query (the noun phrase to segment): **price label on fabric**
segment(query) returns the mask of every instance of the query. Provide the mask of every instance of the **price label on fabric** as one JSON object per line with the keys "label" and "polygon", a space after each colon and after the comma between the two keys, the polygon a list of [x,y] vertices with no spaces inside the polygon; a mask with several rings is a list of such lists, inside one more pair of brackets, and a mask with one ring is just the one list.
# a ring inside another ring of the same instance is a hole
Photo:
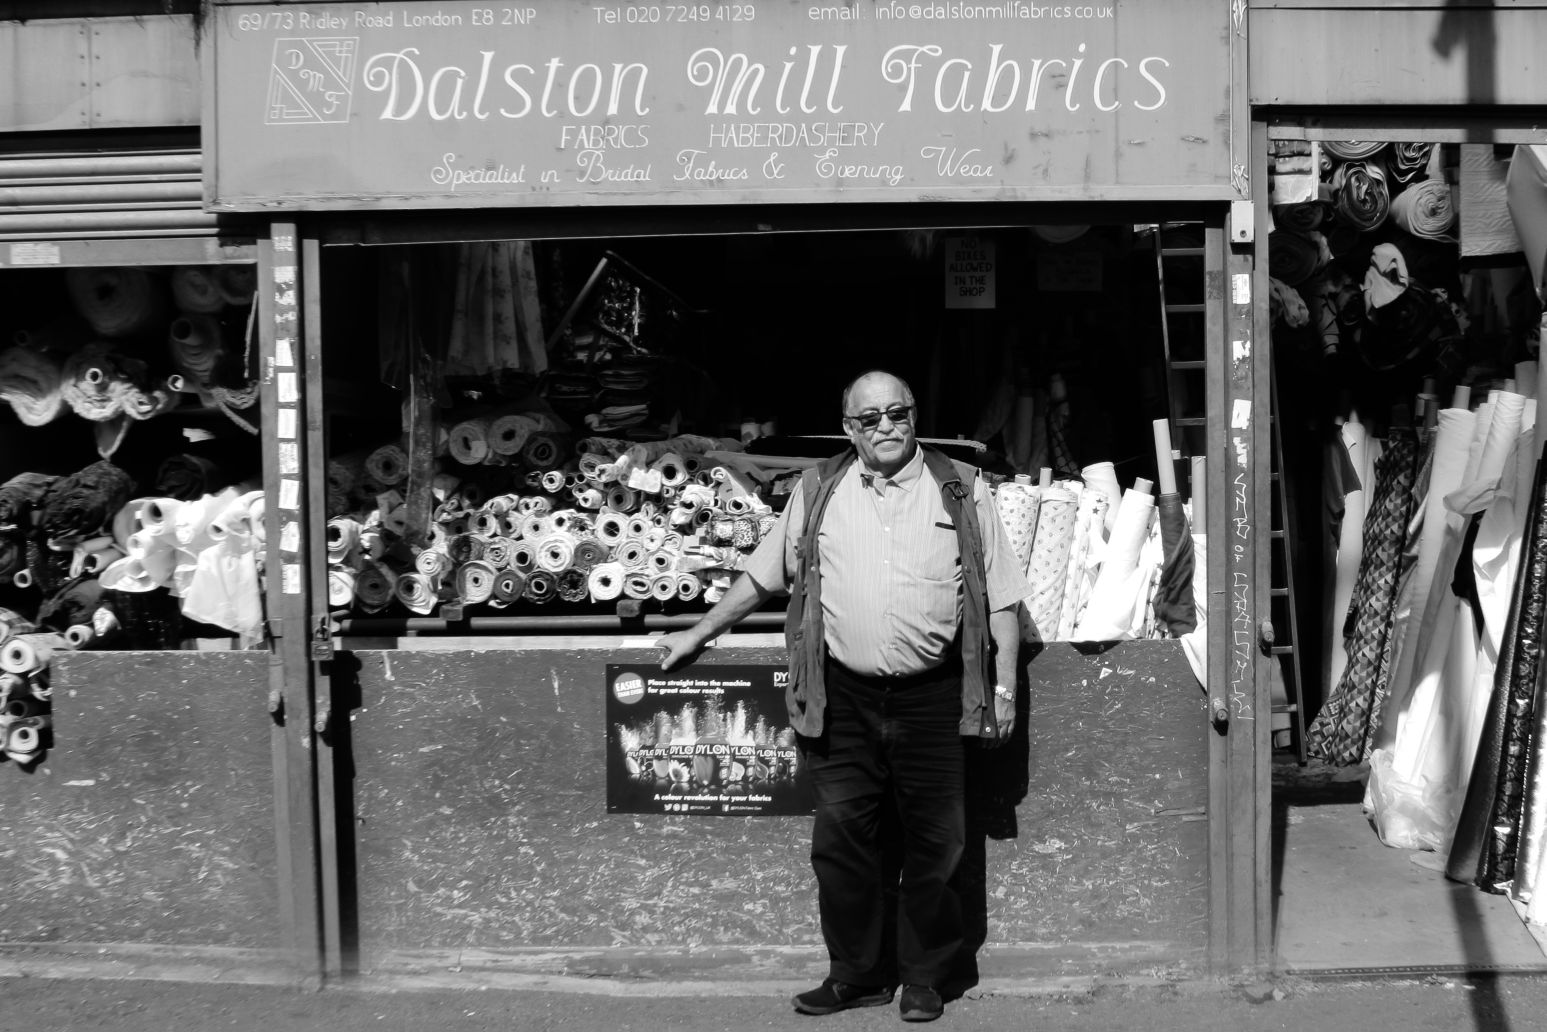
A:
{"label": "price label on fabric", "polygon": [[277,437],[284,439],[294,439],[297,435],[297,414],[294,408],[282,408],[277,410],[278,414],[277,423]]}
{"label": "price label on fabric", "polygon": [[278,401],[283,404],[294,404],[298,399],[297,375],[293,372],[280,372],[277,377],[277,393]]}
{"label": "price label on fabric", "polygon": [[292,521],[287,521],[281,529],[280,542],[280,550],[287,552],[300,552],[300,528],[299,523]]}
{"label": "price label on fabric", "polygon": [[797,776],[799,757],[784,698],[787,675],[785,664],[719,664],[700,661],[665,673],[654,663],[608,664],[605,669],[605,723],[607,739],[607,811],[617,813],[716,816],[804,815],[813,809],[808,784]]}
{"label": "price label on fabric", "polygon": [[301,593],[302,577],[302,567],[297,564],[287,564],[282,567],[282,593],[287,594],[297,594]]}
{"label": "price label on fabric", "polygon": [[299,507],[299,480],[285,479],[280,482],[279,507],[283,509],[295,509]]}
{"label": "price label on fabric", "polygon": [[281,475],[298,475],[300,471],[299,465],[298,442],[292,441],[281,441],[278,446],[279,467]]}

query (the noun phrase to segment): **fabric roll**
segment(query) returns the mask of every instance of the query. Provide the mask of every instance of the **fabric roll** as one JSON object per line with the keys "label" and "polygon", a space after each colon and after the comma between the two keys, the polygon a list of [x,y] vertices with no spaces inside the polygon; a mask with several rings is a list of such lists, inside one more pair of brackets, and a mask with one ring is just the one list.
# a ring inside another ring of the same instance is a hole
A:
{"label": "fabric roll", "polygon": [[[25,540],[16,534],[0,532],[0,586],[10,584],[17,571],[25,571],[27,566],[27,546]],[[5,637],[4,626],[0,624],[0,641]]]}
{"label": "fabric roll", "polygon": [[525,600],[541,604],[552,601],[557,595],[557,589],[558,585],[556,576],[548,571],[538,569],[533,571],[527,576],[523,594]]}
{"label": "fabric roll", "polygon": [[623,583],[623,594],[630,599],[639,600],[644,600],[652,598],[653,577],[649,573],[634,569],[625,572]]}
{"label": "fabric roll", "polygon": [[355,597],[361,609],[370,615],[379,612],[387,607],[396,595],[396,576],[388,567],[368,560],[362,563],[355,576]]}
{"label": "fabric roll", "polygon": [[660,573],[652,576],[650,582],[650,596],[657,601],[667,601],[674,600],[677,596],[677,577],[675,573]]}
{"label": "fabric roll", "polygon": [[520,450],[522,460],[529,466],[536,469],[545,469],[560,461],[562,456],[562,449],[558,439],[553,433],[533,433]]}
{"label": "fabric roll", "polygon": [[598,516],[594,529],[597,539],[604,544],[611,546],[615,545],[627,535],[629,519],[620,512],[603,510]]}
{"label": "fabric roll", "polygon": [[1314,231],[1303,233],[1287,230],[1270,230],[1269,239],[1269,266],[1272,276],[1291,286],[1298,286],[1309,280],[1323,269],[1333,255],[1323,235]]}
{"label": "fabric roll", "polygon": [[614,550],[614,557],[625,570],[632,571],[644,568],[648,561],[649,550],[645,546],[643,542],[636,538],[625,538]]}
{"label": "fabric roll", "polygon": [[537,569],[555,574],[570,568],[573,564],[575,556],[575,539],[567,534],[551,534],[539,540],[536,546],[535,561]]}
{"label": "fabric roll", "polygon": [[471,532],[490,539],[498,537],[502,535],[504,528],[501,516],[491,511],[484,510],[473,514],[470,523]]}
{"label": "fabric roll", "polygon": [[623,485],[616,484],[609,488],[606,494],[606,508],[619,513],[631,513],[637,508],[638,500],[636,493],[631,489]]}
{"label": "fabric roll", "polygon": [[487,538],[484,547],[482,559],[498,570],[508,569],[512,553],[515,547],[515,543],[512,539],[500,536]]}
{"label": "fabric roll", "polygon": [[677,597],[679,601],[690,602],[697,600],[702,592],[703,584],[701,580],[696,574],[683,572],[676,575],[677,581]]}
{"label": "fabric roll", "polygon": [[62,369],[57,361],[45,353],[23,346],[15,346],[0,352],[0,401],[9,403],[19,420],[26,426],[40,426],[51,422],[63,412],[66,406],[62,390]]}
{"label": "fabric roll", "polygon": [[1383,448],[1381,442],[1370,437],[1365,426],[1354,418],[1343,424],[1339,431],[1341,442],[1346,449],[1352,468],[1357,471],[1361,487],[1344,495],[1344,512],[1340,528],[1334,583],[1332,614],[1333,625],[1328,640],[1325,685],[1337,685],[1346,669],[1348,654],[1342,627],[1354,590],[1364,551],[1364,524],[1373,485],[1375,464]]}
{"label": "fabric roll", "polygon": [[493,594],[495,584],[500,572],[493,566],[484,560],[472,560],[458,567],[455,575],[456,595],[463,602],[470,605],[476,605],[489,601]]}
{"label": "fabric roll", "polygon": [[110,345],[94,341],[66,357],[61,367],[61,393],[65,403],[78,415],[87,420],[98,422],[108,421],[123,414],[124,374]]}
{"label": "fabric roll", "polygon": [[487,417],[477,417],[459,422],[450,429],[448,437],[448,448],[450,456],[459,463],[466,465],[474,465],[483,464],[494,453],[489,443],[489,433],[493,420]]}
{"label": "fabric roll", "polygon": [[1305,735],[1309,753],[1336,765],[1352,765],[1367,760],[1374,745],[1374,733],[1379,727],[1390,675],[1390,636],[1394,618],[1393,603],[1400,559],[1413,506],[1412,489],[1418,453],[1416,437],[1410,431],[1392,430],[1376,472],[1375,486],[1364,528],[1364,555],[1348,612],[1348,666]]}
{"label": "fabric roll", "polygon": [[1386,156],[1388,167],[1394,180],[1404,183],[1411,181],[1428,167],[1434,152],[1434,145],[1430,143],[1401,142],[1392,144]]}
{"label": "fabric roll", "polygon": [[218,280],[210,268],[201,266],[181,266],[172,271],[170,280],[173,302],[182,312],[205,314],[220,312],[227,304],[220,290]]}
{"label": "fabric roll", "polygon": [[173,367],[193,384],[206,388],[214,385],[217,378],[217,370],[224,357],[224,346],[220,322],[208,314],[185,313],[172,321],[168,331],[168,349]]}
{"label": "fabric roll", "polygon": [[605,561],[610,553],[610,549],[596,538],[587,537],[578,539],[574,548],[574,557],[571,564],[574,569],[588,570]]}
{"label": "fabric roll", "polygon": [[215,267],[215,279],[223,297],[229,305],[241,306],[254,304],[257,285],[257,266],[251,262],[240,264],[223,264]]}
{"label": "fabric roll", "polygon": [[494,583],[491,603],[497,607],[503,608],[520,600],[524,594],[526,581],[526,574],[513,570],[499,571]]}
{"label": "fabric roll", "polygon": [[508,456],[520,454],[524,449],[529,439],[538,429],[538,421],[529,415],[517,414],[507,414],[494,418],[491,422],[487,436],[491,448],[496,454]]}
{"label": "fabric roll", "polygon": [[109,526],[111,519],[128,501],[133,491],[133,481],[127,472],[103,459],[53,483],[42,501],[38,516],[38,527],[47,538],[56,540],[95,536]]}
{"label": "fabric roll", "polygon": [[0,484],[0,531],[32,530],[38,512],[49,489],[59,478],[53,475],[31,472],[23,472]]}
{"label": "fabric roll", "polygon": [[470,562],[487,560],[487,553],[490,539],[476,534],[468,533],[459,533],[448,538],[446,550],[449,558],[453,565],[459,565]]}
{"label": "fabric roll", "polygon": [[1339,165],[1330,182],[1334,193],[1334,205],[1341,219],[1362,232],[1368,232],[1378,227],[1387,219],[1391,207],[1385,169],[1377,163],[1356,161]]}
{"label": "fabric roll", "polygon": [[1073,492],[1055,485],[1043,490],[1026,575],[1033,591],[1027,602],[1028,616],[1039,630],[1048,635],[1055,630],[1060,616],[1069,554],[1072,546],[1077,510],[1077,499]]}
{"label": "fabric roll", "polygon": [[387,487],[394,487],[406,481],[409,473],[409,463],[406,453],[400,445],[393,443],[378,447],[367,454],[364,460],[364,469],[374,480]]}
{"label": "fabric roll", "polygon": [[1008,481],[1000,485],[996,493],[997,508],[1009,542],[1024,574],[1030,559],[1040,501],[1040,491],[1032,486]]}
{"label": "fabric roll", "polygon": [[95,629],[89,624],[75,624],[65,630],[64,636],[70,649],[79,650],[89,647],[96,637]]}
{"label": "fabric roll", "polygon": [[158,468],[156,476],[156,489],[159,493],[181,501],[191,501],[208,494],[215,489],[219,471],[213,462],[200,456],[178,452],[165,458]]}
{"label": "fabric roll", "polygon": [[1108,502],[1105,512],[1103,528],[1105,537],[1109,537],[1115,526],[1124,495],[1117,478],[1114,464],[1108,460],[1085,466],[1081,471],[1081,478],[1088,488],[1093,488],[1101,492],[1106,498]]}
{"label": "fabric roll", "polygon": [[571,603],[582,602],[588,598],[588,571],[570,568],[560,572],[557,576],[557,593],[560,600]]}
{"label": "fabric roll", "polygon": [[327,578],[328,604],[334,608],[346,608],[353,605],[356,597],[357,574],[355,570],[342,566],[329,566]]}
{"label": "fabric roll", "polygon": [[623,591],[624,569],[619,563],[608,562],[595,565],[588,574],[588,590],[591,597],[598,601],[610,601],[620,597]]}
{"label": "fabric roll", "polygon": [[359,548],[361,528],[359,522],[349,517],[333,517],[326,523],[326,546],[328,562],[335,565],[347,563]]}
{"label": "fabric roll", "polygon": [[588,510],[599,510],[606,504],[606,495],[601,489],[593,487],[576,487],[573,492],[573,496],[578,507]]}
{"label": "fabric roll", "polygon": [[1149,533],[1149,527],[1155,513],[1155,499],[1150,493],[1130,488],[1125,492],[1101,568],[1082,617],[1074,632],[1074,641],[1111,641],[1130,637],[1135,613],[1142,600],[1138,593],[1143,586],[1139,578],[1139,557]]}
{"label": "fabric roll", "polygon": [[1404,230],[1414,236],[1427,239],[1449,241],[1454,239],[1448,232],[1455,222],[1456,216],[1449,185],[1440,180],[1426,180],[1411,185],[1391,200],[1390,217]]}
{"label": "fabric roll", "polygon": [[69,643],[61,634],[46,632],[35,632],[13,636],[0,645],[0,671],[22,675],[29,675],[47,667],[55,653],[69,650]]}
{"label": "fabric roll", "polygon": [[397,579],[394,587],[397,599],[411,611],[419,616],[427,615],[435,609],[439,601],[438,589],[434,579],[420,572],[411,572],[400,575]]}
{"label": "fabric roll", "polygon": [[536,559],[537,555],[535,543],[523,541],[516,543],[511,551],[508,565],[509,569],[523,573],[528,573],[536,568]]}
{"label": "fabric roll", "polygon": [[1196,628],[1198,617],[1194,601],[1194,555],[1190,522],[1183,502],[1177,493],[1164,493],[1157,498],[1157,513],[1163,558],[1158,575],[1152,608],[1155,617],[1169,637],[1180,637]]}
{"label": "fabric roll", "polygon": [[417,573],[436,580],[449,574],[453,567],[450,557],[443,551],[432,548],[425,548],[415,556],[414,565]]}
{"label": "fabric roll", "polygon": [[1322,141],[1322,147],[1325,154],[1338,161],[1357,161],[1372,158],[1381,153],[1388,145],[1383,142],[1332,141]]}
{"label": "fabric roll", "polygon": [[652,463],[651,468],[660,474],[662,487],[677,487],[686,483],[688,479],[688,471],[682,456],[674,452],[667,452],[658,458]]}
{"label": "fabric roll", "polygon": [[541,475],[540,481],[542,489],[550,493],[557,493],[565,487],[565,478],[562,470],[546,470]]}
{"label": "fabric roll", "polygon": [[66,284],[73,306],[98,335],[109,338],[127,337],[149,329],[163,320],[165,307],[163,296],[151,274],[142,267],[73,267],[66,271]]}
{"label": "fabric roll", "polygon": [[1071,640],[1093,589],[1105,550],[1105,514],[1109,506],[1108,498],[1098,489],[1086,489],[1079,493],[1075,521],[1075,527],[1068,561],[1063,598],[1057,625],[1044,631],[1045,640]]}

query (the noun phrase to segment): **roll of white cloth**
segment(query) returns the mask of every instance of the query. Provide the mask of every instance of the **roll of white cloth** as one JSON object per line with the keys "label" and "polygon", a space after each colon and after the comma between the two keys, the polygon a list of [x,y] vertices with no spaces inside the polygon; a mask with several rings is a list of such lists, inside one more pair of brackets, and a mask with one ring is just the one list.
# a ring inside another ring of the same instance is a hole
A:
{"label": "roll of white cloth", "polygon": [[1103,528],[1103,539],[1109,537],[1113,531],[1123,498],[1123,493],[1116,476],[1114,464],[1108,460],[1086,466],[1081,470],[1081,475],[1087,487],[1096,489],[1107,498],[1108,504],[1105,509]]}
{"label": "roll of white cloth", "polygon": [[599,601],[609,601],[618,598],[623,593],[625,571],[620,564],[613,562],[600,563],[592,568],[588,575],[588,591],[593,599]]}
{"label": "roll of white cloth", "polygon": [[1336,561],[1327,666],[1329,674],[1326,684],[1337,685],[1347,667],[1348,657],[1343,631],[1363,554],[1363,526],[1374,482],[1374,466],[1383,449],[1380,441],[1370,437],[1366,427],[1354,418],[1341,426],[1340,437],[1361,485],[1360,489],[1346,492]]}
{"label": "roll of white cloth", "polygon": [[1149,493],[1130,488],[1124,495],[1102,565],[1084,613],[1074,633],[1075,641],[1104,641],[1121,640],[1131,637],[1135,608],[1142,600],[1143,578],[1138,575],[1138,563],[1155,511],[1155,500]]}
{"label": "roll of white cloth", "polygon": [[1040,490],[1034,486],[1008,481],[1000,485],[996,493],[996,502],[1000,518],[1013,551],[1020,563],[1023,574],[1029,562],[1036,528],[1038,506],[1040,502]]}
{"label": "roll of white cloth", "polygon": [[537,542],[535,556],[536,568],[553,573],[558,573],[571,567],[574,561],[575,547],[575,538],[567,534],[550,534]]}

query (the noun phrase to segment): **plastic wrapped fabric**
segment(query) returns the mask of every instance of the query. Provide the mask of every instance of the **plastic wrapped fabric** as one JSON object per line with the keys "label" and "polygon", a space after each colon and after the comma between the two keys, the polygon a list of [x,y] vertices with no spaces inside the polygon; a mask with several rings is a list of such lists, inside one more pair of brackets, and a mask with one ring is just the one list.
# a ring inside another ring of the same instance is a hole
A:
{"label": "plastic wrapped fabric", "polygon": [[211,624],[233,632],[241,648],[248,648],[262,641],[263,611],[255,545],[250,532],[237,529],[241,524],[233,517],[221,523],[226,528],[213,543],[199,551],[194,570],[182,593],[184,615],[190,619]]}

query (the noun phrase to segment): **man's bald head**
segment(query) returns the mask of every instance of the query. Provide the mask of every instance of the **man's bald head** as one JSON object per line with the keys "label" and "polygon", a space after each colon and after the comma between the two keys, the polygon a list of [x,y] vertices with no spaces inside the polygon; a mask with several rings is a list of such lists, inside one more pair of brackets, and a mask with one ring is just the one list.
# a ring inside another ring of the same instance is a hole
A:
{"label": "man's bald head", "polygon": [[850,404],[857,392],[874,388],[886,388],[896,386],[899,390],[905,404],[915,405],[915,398],[908,384],[901,378],[886,370],[874,369],[861,374],[844,389],[842,400],[842,412],[846,417],[858,414],[850,409]]}

